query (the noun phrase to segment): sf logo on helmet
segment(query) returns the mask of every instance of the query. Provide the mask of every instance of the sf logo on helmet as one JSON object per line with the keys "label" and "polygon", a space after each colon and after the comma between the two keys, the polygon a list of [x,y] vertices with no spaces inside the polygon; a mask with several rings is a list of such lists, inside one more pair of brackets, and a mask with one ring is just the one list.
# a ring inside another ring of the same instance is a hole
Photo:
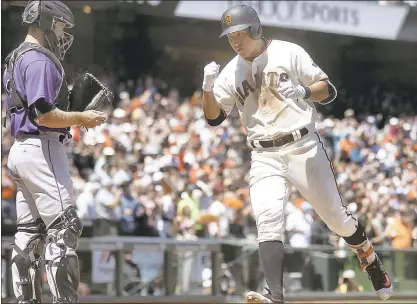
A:
{"label": "sf logo on helmet", "polygon": [[231,23],[231,17],[232,16],[229,15],[225,16],[224,21],[227,25],[230,25]]}

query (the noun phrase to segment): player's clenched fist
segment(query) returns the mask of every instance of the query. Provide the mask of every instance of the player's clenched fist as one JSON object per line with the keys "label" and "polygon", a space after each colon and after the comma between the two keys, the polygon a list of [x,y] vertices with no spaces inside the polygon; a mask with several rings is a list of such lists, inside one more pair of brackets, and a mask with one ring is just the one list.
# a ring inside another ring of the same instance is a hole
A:
{"label": "player's clenched fist", "polygon": [[220,67],[221,66],[214,62],[212,62],[205,66],[204,71],[204,77],[202,89],[207,92],[211,92],[214,85],[214,83],[219,73]]}
{"label": "player's clenched fist", "polygon": [[301,85],[295,85],[291,82],[289,81],[285,81],[287,82],[281,82],[278,87],[278,92],[286,98],[291,99],[304,99],[308,98],[310,94],[309,90]]}

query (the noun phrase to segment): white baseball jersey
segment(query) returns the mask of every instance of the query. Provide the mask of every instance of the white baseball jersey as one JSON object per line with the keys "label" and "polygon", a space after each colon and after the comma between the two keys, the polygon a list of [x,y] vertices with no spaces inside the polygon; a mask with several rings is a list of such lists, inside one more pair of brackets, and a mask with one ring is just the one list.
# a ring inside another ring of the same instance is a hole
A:
{"label": "white baseball jersey", "polygon": [[[280,40],[272,40],[265,51],[251,62],[244,59],[238,55],[231,60],[221,72],[215,82],[213,91],[217,101],[224,112],[228,115],[236,105],[248,133],[248,140],[263,140],[292,132],[317,121],[317,112],[313,102],[301,99],[287,99],[280,95],[280,98],[275,97],[267,87],[266,84],[277,88],[280,82],[290,81],[295,85],[308,86],[321,80],[329,79],[327,75],[315,64],[307,52],[300,45]],[[262,99],[260,96],[262,90]]]}

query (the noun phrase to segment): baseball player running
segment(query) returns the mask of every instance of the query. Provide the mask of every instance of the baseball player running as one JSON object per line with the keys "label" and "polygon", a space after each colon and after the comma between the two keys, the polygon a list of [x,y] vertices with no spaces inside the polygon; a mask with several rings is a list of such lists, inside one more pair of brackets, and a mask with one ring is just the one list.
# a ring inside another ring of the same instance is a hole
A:
{"label": "baseball player running", "polygon": [[388,299],[393,291],[389,276],[375,252],[367,237],[363,227],[353,215],[348,213],[338,190],[331,162],[327,155],[320,137],[314,128],[318,118],[314,103],[327,104],[334,100],[337,93],[327,76],[313,61],[307,52],[301,47],[293,43],[277,40],[268,40],[262,37],[262,27],[255,9],[245,5],[230,7],[222,16],[221,23],[223,31],[220,37],[227,36],[231,46],[237,54],[224,68],[219,75],[219,66],[213,61],[204,68],[203,92],[203,109],[209,126],[217,126],[221,124],[236,105],[247,131],[247,141],[252,149],[250,175],[250,192],[252,206],[257,225],[260,257],[269,289],[267,294],[263,295],[253,291],[246,293],[245,297],[246,303],[283,303],[283,267],[284,249],[282,241],[284,233],[284,210],[289,196],[291,185],[295,186],[312,206],[327,225],[331,229],[345,240],[358,257],[363,271],[367,272],[375,290],[381,299]]}
{"label": "baseball player running", "polygon": [[75,209],[73,189],[65,143],[70,136],[70,126],[78,125],[93,128],[105,121],[104,114],[96,111],[68,112],[68,89],[65,79],[64,71],[60,62],[73,41],[73,36],[66,32],[66,28],[74,26],[74,17],[69,8],[60,1],[33,1],[28,3],[22,16],[23,24],[28,26],[28,33],[24,42],[6,58],[6,68],[3,79],[6,93],[6,109],[10,123],[11,135],[16,139],[10,151],[7,167],[17,186],[16,206],[17,210],[17,228],[12,255],[12,275],[14,292],[18,303],[40,303],[41,299],[43,259],[45,263],[48,282],[54,303],[73,303],[78,301],[77,292],[79,281],[79,266],[76,251],[78,239],[82,231],[82,226]]}

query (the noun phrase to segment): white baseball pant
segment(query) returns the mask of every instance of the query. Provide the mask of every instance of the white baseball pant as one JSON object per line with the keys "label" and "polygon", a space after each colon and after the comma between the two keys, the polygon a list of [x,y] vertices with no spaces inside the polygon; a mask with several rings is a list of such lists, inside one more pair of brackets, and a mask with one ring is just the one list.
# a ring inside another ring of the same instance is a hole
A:
{"label": "white baseball pant", "polygon": [[297,188],[331,230],[343,237],[347,237],[353,235],[357,227],[357,220],[347,212],[337,186],[331,162],[326,153],[319,135],[314,128],[310,126],[309,133],[299,140],[291,143],[281,148],[271,148],[252,151],[252,159],[250,171],[250,194],[252,206],[258,230],[258,242],[273,241],[283,241],[284,232],[284,212],[290,193],[291,185]]}
{"label": "white baseball pant", "polygon": [[[21,137],[16,139],[10,151],[7,167],[17,186],[16,209],[18,231],[15,236],[14,249],[12,255],[12,267],[13,285],[16,298],[22,303],[40,301],[40,282],[42,278],[43,259],[45,259],[48,281],[53,297],[53,302],[72,302],[77,301],[76,294],[79,282],[78,258],[76,252],[76,246],[68,245],[64,240],[70,239],[77,243],[81,231],[75,232],[68,228],[64,222],[77,222],[76,225],[81,224],[75,212],[69,218],[64,215],[66,210],[74,208],[75,202],[73,191],[73,186],[69,170],[69,163],[65,144],[59,140],[59,133],[49,133],[34,137]],[[65,271],[65,276],[61,274]]]}

